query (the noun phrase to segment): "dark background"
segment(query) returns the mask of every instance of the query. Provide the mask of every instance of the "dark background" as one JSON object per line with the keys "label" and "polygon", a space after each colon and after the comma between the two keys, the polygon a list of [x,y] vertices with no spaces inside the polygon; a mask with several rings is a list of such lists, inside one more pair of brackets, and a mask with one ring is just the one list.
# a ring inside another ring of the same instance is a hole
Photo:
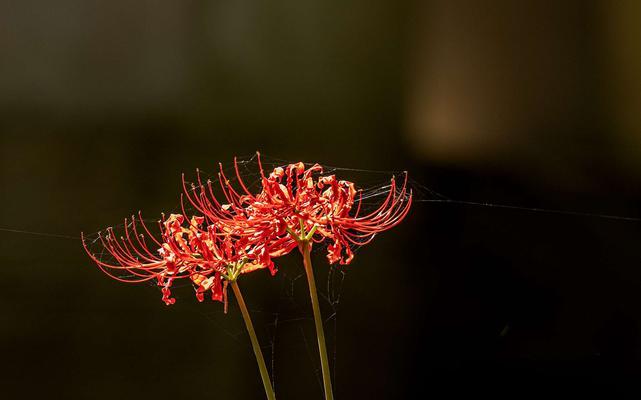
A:
{"label": "dark background", "polygon": [[[73,236],[122,222],[122,218],[142,208],[149,217],[176,208],[180,174],[259,151],[277,158],[375,170],[409,170],[414,180],[452,199],[638,217],[641,194],[641,8],[636,1],[424,1],[213,1],[0,1],[0,227]],[[465,395],[511,397],[596,394],[608,398],[636,397],[640,369],[641,264],[639,222],[433,202],[417,202],[406,222],[359,251],[344,277],[336,319],[328,322],[337,399],[450,398]],[[223,316],[220,304],[197,303],[189,288],[178,292],[178,304],[166,308],[156,287],[120,284],[100,274],[82,251],[79,240],[0,232],[0,387],[5,398],[185,398],[257,399],[263,397],[258,372],[236,308]],[[254,273],[242,282],[270,363],[273,349],[275,387],[280,399],[323,397],[317,380],[313,328],[308,318],[305,287],[290,288],[300,262],[294,253],[283,261],[281,274],[271,281],[267,274]],[[324,283],[328,271],[321,252],[315,256],[318,279]],[[434,199],[423,190],[419,200]]]}

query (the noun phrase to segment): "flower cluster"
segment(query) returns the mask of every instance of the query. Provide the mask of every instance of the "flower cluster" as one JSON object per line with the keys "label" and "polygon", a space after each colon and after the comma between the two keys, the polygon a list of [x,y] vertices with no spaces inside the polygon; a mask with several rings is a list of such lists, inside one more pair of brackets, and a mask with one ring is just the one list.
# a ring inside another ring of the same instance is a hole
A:
{"label": "flower cluster", "polygon": [[412,201],[411,191],[407,191],[407,174],[400,188],[392,176],[386,197],[378,208],[365,214],[361,214],[362,192],[356,190],[354,183],[344,180],[338,180],[335,175],[324,175],[322,166],[315,164],[308,168],[301,162],[274,169],[270,174],[266,176],[258,156],[262,190],[256,194],[250,193],[239,172],[238,163],[234,160],[235,171],[239,189],[234,188],[224,173],[221,164],[218,180],[225,200],[221,202],[215,195],[212,180],[203,183],[198,173],[197,184],[188,189],[183,174],[183,185],[185,197],[210,223],[220,227],[223,231],[248,235],[253,241],[280,248],[280,255],[293,250],[301,240],[307,239],[317,243],[329,240],[327,259],[331,263],[349,264],[354,256],[350,245],[360,246],[369,243],[376,234],[396,226],[408,214]]}
{"label": "flower cluster", "polygon": [[[226,297],[226,281],[234,280],[241,274],[264,268],[264,264],[252,247],[246,246],[246,241],[242,237],[235,240],[230,235],[222,235],[216,231],[214,226],[203,227],[204,217],[193,217],[185,227],[185,216],[173,213],[169,218],[160,220],[161,239],[157,239],[152,235],[139,213],[138,218],[132,216],[131,221],[125,220],[124,227],[124,236],[117,237],[112,227],[108,228],[105,235],[99,234],[98,239],[106,251],[113,257],[109,262],[91,253],[83,236],[83,246],[89,255],[102,271],[116,280],[135,283],[155,279],[163,294],[163,301],[168,305],[176,302],[171,296],[170,288],[175,280],[188,279],[194,284],[198,301],[204,301],[204,292],[211,291],[212,300],[224,301]],[[153,252],[146,241],[149,237],[157,249]]]}
{"label": "flower cluster", "polygon": [[[236,280],[239,275],[260,269],[268,269],[273,275],[277,271],[273,259],[287,254],[302,244],[327,242],[327,258],[330,263],[349,264],[353,258],[352,247],[367,244],[379,233],[397,225],[408,214],[412,201],[412,194],[407,188],[407,175],[401,186],[392,178],[385,198],[375,210],[366,213],[361,210],[362,194],[352,182],[337,179],[335,175],[323,175],[323,168],[317,164],[307,167],[301,162],[278,167],[265,174],[259,155],[258,161],[261,180],[260,190],[254,193],[249,190],[239,171],[238,161],[234,159],[236,186],[232,185],[221,165],[217,184],[210,180],[203,182],[198,172],[196,184],[187,185],[183,174],[182,214],[173,214],[159,221],[160,239],[153,236],[140,216],[124,223],[124,236],[117,237],[111,227],[99,239],[102,246],[113,258],[108,262],[92,253],[83,239],[85,249],[94,262],[107,274],[117,280],[128,282],[141,282],[155,279],[160,287],[166,304],[174,304],[170,289],[176,279],[189,279],[194,285],[197,298],[202,302],[205,292],[210,291],[213,300],[226,301],[227,282]],[[188,217],[185,199],[195,208],[196,216]]]}

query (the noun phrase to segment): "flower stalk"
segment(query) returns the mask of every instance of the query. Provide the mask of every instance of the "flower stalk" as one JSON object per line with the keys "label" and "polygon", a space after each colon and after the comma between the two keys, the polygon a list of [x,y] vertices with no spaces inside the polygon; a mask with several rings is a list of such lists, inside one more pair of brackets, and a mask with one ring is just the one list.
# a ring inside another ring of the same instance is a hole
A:
{"label": "flower stalk", "polygon": [[301,232],[299,236],[291,230],[289,230],[290,235],[298,242],[300,252],[303,256],[303,262],[309,289],[315,325],[320,358],[323,381],[324,392],[326,400],[333,400],[333,394],[330,371],[325,338],[322,315],[320,309],[311,258],[312,238],[316,230],[316,225],[307,234],[301,219]]}
{"label": "flower stalk", "polygon": [[260,346],[247,308],[243,297],[237,282],[234,280],[230,282],[246,326],[247,330],[249,334],[253,350],[256,358],[263,384],[266,396],[268,400],[275,400],[275,395],[270,378]]}

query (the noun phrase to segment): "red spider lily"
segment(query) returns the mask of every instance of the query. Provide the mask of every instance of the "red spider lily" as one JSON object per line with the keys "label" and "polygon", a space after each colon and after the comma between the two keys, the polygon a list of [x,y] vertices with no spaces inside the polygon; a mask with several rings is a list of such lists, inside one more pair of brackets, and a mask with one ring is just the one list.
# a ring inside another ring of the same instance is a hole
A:
{"label": "red spider lily", "polygon": [[[160,241],[153,236],[139,214],[138,219],[132,217],[131,222],[124,220],[124,236],[117,237],[112,227],[107,229],[106,235],[99,234],[98,238],[104,250],[111,255],[113,260],[109,262],[91,252],[83,236],[82,241],[86,252],[105,274],[119,281],[135,283],[156,279],[158,285],[162,288],[163,300],[167,305],[174,304],[170,289],[176,279],[190,279],[196,289],[196,295],[199,301],[203,301],[205,292],[211,290],[213,300],[226,302],[226,290],[227,282],[236,279],[239,274],[246,273],[273,265],[270,255],[261,246],[250,246],[245,238],[235,238],[217,231],[213,224],[202,229],[204,217],[192,217],[188,227],[184,226],[185,219],[184,215],[172,214],[168,219],[159,221],[161,236]],[[152,251],[147,242],[146,237],[150,237],[157,251]],[[140,226],[144,232],[139,231]]]}
{"label": "red spider lily", "polygon": [[304,240],[318,242],[329,240],[327,257],[330,263],[349,264],[353,258],[352,245],[359,246],[369,243],[377,233],[390,229],[402,221],[409,211],[412,201],[412,193],[407,188],[407,173],[401,187],[393,176],[385,198],[376,210],[366,213],[361,213],[363,193],[355,189],[354,183],[344,180],[339,180],[333,175],[322,175],[323,169],[318,163],[308,168],[301,162],[275,168],[267,177],[264,172],[258,155],[258,160],[261,177],[262,190],[257,194],[251,194],[239,173],[238,162],[234,159],[235,173],[239,189],[234,188],[224,173],[221,164],[218,180],[225,201],[219,201],[215,195],[212,180],[203,183],[198,172],[197,185],[192,185],[192,190],[188,190],[183,176],[184,195],[197,210],[204,215],[209,223],[228,233],[245,236],[250,243],[261,243],[269,249],[277,249],[272,254],[283,255],[295,248]]}

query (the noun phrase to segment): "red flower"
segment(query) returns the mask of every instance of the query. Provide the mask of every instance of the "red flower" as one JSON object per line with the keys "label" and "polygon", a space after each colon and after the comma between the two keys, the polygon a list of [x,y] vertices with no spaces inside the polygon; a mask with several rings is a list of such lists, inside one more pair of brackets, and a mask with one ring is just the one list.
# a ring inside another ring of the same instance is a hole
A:
{"label": "red flower", "polygon": [[[131,222],[125,220],[124,229],[124,236],[116,237],[113,228],[108,228],[106,235],[99,234],[98,238],[103,248],[113,258],[109,262],[90,251],[83,236],[83,245],[87,253],[104,273],[119,281],[137,283],[155,279],[160,287],[166,304],[175,304],[170,288],[176,279],[190,279],[195,287],[198,300],[203,301],[205,292],[211,291],[213,300],[226,302],[226,288],[228,280],[235,280],[242,273],[246,273],[270,266],[265,262],[264,249],[259,246],[250,246],[245,238],[236,238],[220,232],[212,225],[202,228],[204,217],[193,217],[187,227],[184,226],[185,216],[173,213],[168,219],[159,221],[161,233],[161,240],[156,239],[151,233],[140,216],[131,218]],[[151,250],[149,244],[155,245],[156,251]],[[148,244],[146,237],[151,238],[152,243]],[[144,232],[139,231],[140,226]]]}
{"label": "red flower", "polygon": [[330,263],[349,264],[353,258],[352,245],[360,246],[369,243],[378,233],[396,226],[408,214],[412,201],[412,192],[407,190],[407,173],[400,188],[392,176],[385,198],[376,210],[361,214],[362,192],[355,189],[354,183],[344,180],[339,180],[333,175],[322,175],[323,169],[318,163],[308,168],[301,162],[275,168],[267,177],[264,172],[258,155],[262,189],[257,195],[250,192],[241,177],[236,159],[234,161],[235,173],[240,189],[235,189],[225,175],[221,166],[218,180],[225,201],[221,202],[215,196],[212,182],[208,181],[204,185],[198,173],[198,185],[192,185],[192,191],[188,190],[183,176],[184,194],[191,204],[213,225],[230,234],[245,236],[249,243],[262,244],[271,257],[286,254],[304,240],[310,240],[316,242],[329,241],[327,257]]}

